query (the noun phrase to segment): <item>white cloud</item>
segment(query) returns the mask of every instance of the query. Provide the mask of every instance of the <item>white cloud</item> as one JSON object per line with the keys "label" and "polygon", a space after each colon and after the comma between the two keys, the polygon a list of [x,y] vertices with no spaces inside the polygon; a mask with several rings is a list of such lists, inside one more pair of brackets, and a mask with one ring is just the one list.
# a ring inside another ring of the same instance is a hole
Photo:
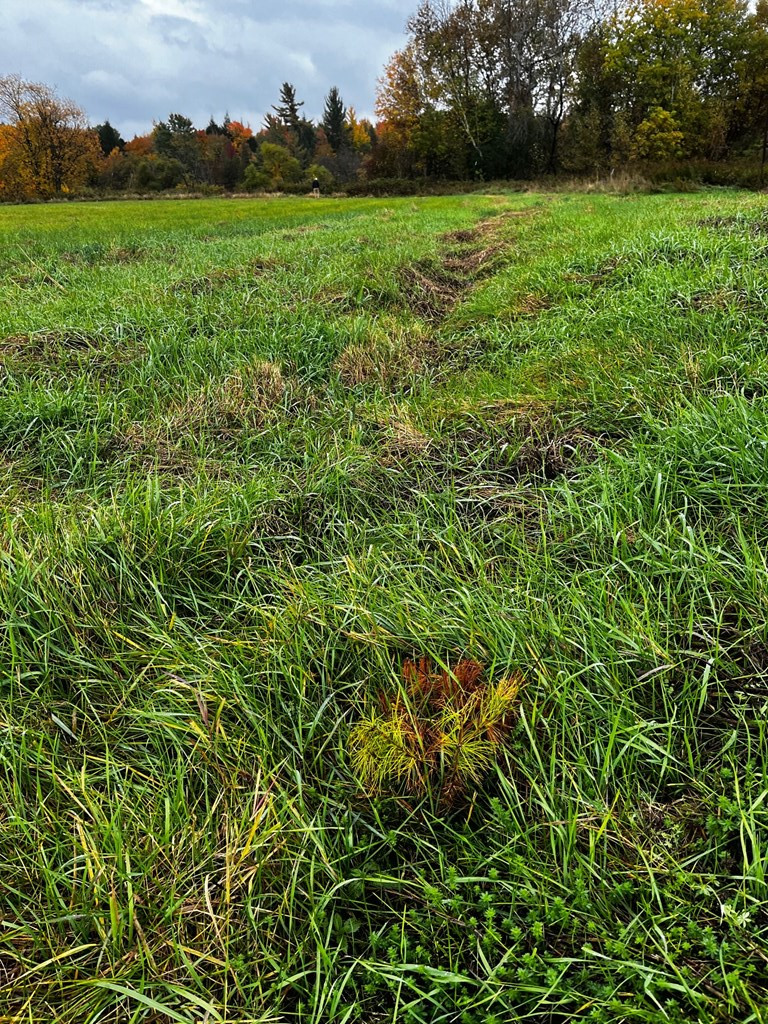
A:
{"label": "white cloud", "polygon": [[131,89],[131,82],[121,74],[101,69],[96,69],[86,72],[83,76],[83,80],[88,86],[99,90],[108,96],[113,95],[119,95]]}
{"label": "white cloud", "polygon": [[263,0],[33,0],[3,0],[3,31],[0,37],[0,69],[51,84],[84,106],[94,124],[108,117],[125,136],[150,129],[152,122],[175,110],[186,114],[201,125],[225,113],[258,125],[277,98],[282,81],[293,81],[308,117],[320,117],[327,88],[337,84],[345,100],[363,116],[372,111],[376,80],[389,54],[403,43],[403,25],[419,0],[370,0],[365,4],[348,0],[291,0],[279,6]]}
{"label": "white cloud", "polygon": [[207,20],[202,5],[198,3],[191,3],[186,0],[139,0],[140,7],[145,9],[151,17],[157,16],[175,18],[192,22],[198,24],[205,25]]}
{"label": "white cloud", "polygon": [[307,53],[288,53],[287,55],[294,67],[302,72],[307,76],[317,77],[317,68],[311,56]]}

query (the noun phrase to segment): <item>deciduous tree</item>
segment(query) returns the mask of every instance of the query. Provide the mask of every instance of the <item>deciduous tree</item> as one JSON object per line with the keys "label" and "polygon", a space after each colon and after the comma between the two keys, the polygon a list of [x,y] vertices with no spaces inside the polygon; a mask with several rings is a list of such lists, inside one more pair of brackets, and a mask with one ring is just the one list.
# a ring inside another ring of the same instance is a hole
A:
{"label": "deciduous tree", "polygon": [[300,163],[285,147],[266,142],[261,145],[260,154],[263,168],[269,177],[272,187],[278,189],[287,184],[291,184],[300,181],[302,176]]}
{"label": "deciduous tree", "polygon": [[56,195],[80,187],[96,169],[100,155],[100,146],[96,134],[88,128],[85,112],[72,101],[60,97],[45,84],[24,81],[19,75],[0,76],[0,119],[10,127],[5,147],[13,151],[12,162],[35,196]]}
{"label": "deciduous tree", "polygon": [[378,82],[375,106],[375,112],[379,120],[377,125],[378,143],[372,164],[375,173],[388,173],[400,176],[410,173],[414,167],[416,156],[414,142],[420,119],[425,109],[413,46],[410,44],[392,56]]}

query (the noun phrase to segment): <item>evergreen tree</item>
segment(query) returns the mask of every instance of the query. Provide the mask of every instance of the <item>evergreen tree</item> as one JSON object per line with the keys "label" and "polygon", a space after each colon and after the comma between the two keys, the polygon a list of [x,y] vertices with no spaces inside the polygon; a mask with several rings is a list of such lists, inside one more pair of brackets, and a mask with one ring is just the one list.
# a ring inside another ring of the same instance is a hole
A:
{"label": "evergreen tree", "polygon": [[272,107],[281,123],[295,131],[300,121],[299,108],[304,105],[303,101],[297,101],[295,88],[291,83],[285,82],[281,87],[279,104]]}
{"label": "evergreen tree", "polygon": [[95,131],[98,137],[103,154],[107,156],[115,149],[122,150],[125,146],[125,142],[117,131],[108,120],[102,124],[95,127]]}
{"label": "evergreen tree", "polygon": [[310,121],[302,117],[296,126],[295,130],[297,154],[305,167],[308,164],[314,152],[315,142],[315,125]]}
{"label": "evergreen tree", "polygon": [[228,134],[226,128],[216,122],[212,116],[205,130],[206,135],[211,136],[213,135],[218,136],[224,136]]}
{"label": "evergreen tree", "polygon": [[347,144],[347,127],[346,123],[347,113],[338,89],[335,85],[330,90],[326,98],[322,122],[328,141],[336,153]]}
{"label": "evergreen tree", "polygon": [[188,118],[178,113],[171,113],[166,121],[157,123],[153,131],[153,147],[157,154],[180,162],[183,166],[188,175],[194,176],[197,171],[201,153],[200,145],[196,130],[192,121]]}

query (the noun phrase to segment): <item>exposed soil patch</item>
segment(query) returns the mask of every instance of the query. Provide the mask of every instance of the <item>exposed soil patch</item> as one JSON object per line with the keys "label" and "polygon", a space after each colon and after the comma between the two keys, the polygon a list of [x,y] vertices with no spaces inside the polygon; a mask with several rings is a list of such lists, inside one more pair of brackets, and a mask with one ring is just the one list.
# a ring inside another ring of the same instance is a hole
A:
{"label": "exposed soil patch", "polygon": [[450,253],[446,256],[443,264],[448,271],[454,274],[470,276],[476,279],[492,274],[499,266],[503,252],[503,246],[499,244],[494,244],[478,250],[461,250]]}
{"label": "exposed soil patch", "polygon": [[441,318],[452,306],[469,285],[448,269],[445,263],[441,265],[423,261],[404,269],[400,276],[400,290],[404,301],[408,308],[417,315],[426,320],[436,320]]}
{"label": "exposed soil patch", "polygon": [[603,263],[596,272],[588,273],[572,273],[564,276],[564,281],[580,284],[588,285],[596,289],[609,283],[622,261],[621,257],[615,256]]}
{"label": "exposed soil patch", "polygon": [[[154,472],[180,479],[193,479],[199,459],[180,445],[178,438],[173,438],[159,428],[142,422],[132,423],[122,434],[115,437],[111,445],[111,454],[115,456],[126,455],[146,473]],[[206,472],[211,472],[211,461],[206,459]]]}
{"label": "exposed soil patch", "polygon": [[768,312],[768,302],[754,294],[750,294],[742,290],[730,289],[720,289],[714,292],[699,291],[693,294],[688,301],[684,304],[699,312],[715,312],[733,310],[748,312]]}
{"label": "exposed soil patch", "polygon": [[207,274],[199,277],[178,281],[172,285],[171,290],[174,294],[195,296],[210,295],[236,282],[244,284],[266,272],[275,268],[279,265],[276,261],[256,258],[236,267],[214,269]]}
{"label": "exposed soil patch", "polygon": [[483,238],[498,231],[499,227],[506,221],[533,216],[535,211],[533,207],[525,210],[509,210],[489,217],[470,228],[451,231],[442,235],[440,240],[448,244],[455,243],[463,244],[474,243]]}
{"label": "exposed soil patch", "polygon": [[[534,210],[511,211],[493,216],[471,228],[447,233],[440,239],[453,247],[433,258],[423,259],[400,269],[397,278],[399,301],[394,298],[394,303],[404,305],[418,317],[434,324],[445,318],[464,293],[471,289],[475,282],[494,273],[501,267],[510,245],[498,236],[507,219],[530,216]],[[341,292],[331,292],[318,296],[318,302],[343,312],[358,309],[361,304],[358,296]],[[380,290],[377,297],[381,305],[392,304],[393,296]]]}
{"label": "exposed soil patch", "polygon": [[347,293],[334,291],[329,293],[321,291],[315,299],[316,303],[330,309],[335,313],[348,313],[356,311],[359,308],[360,304],[357,298]]}
{"label": "exposed soil patch", "polygon": [[98,347],[100,339],[94,335],[72,331],[54,331],[29,334],[13,335],[0,340],[0,361],[9,360],[22,362],[53,359],[64,353],[81,352]]}
{"label": "exposed soil patch", "polygon": [[768,235],[768,216],[764,215],[758,218],[751,218],[742,214],[727,216],[714,216],[698,221],[699,226],[719,230],[747,232],[755,236]]}
{"label": "exposed soil patch", "polygon": [[35,266],[31,272],[18,274],[11,277],[9,281],[21,289],[43,287],[52,287],[66,292],[66,277],[62,281],[52,273],[40,267]]}
{"label": "exposed soil patch", "polygon": [[[719,678],[719,682],[728,693],[741,695],[745,698],[757,698],[763,701],[768,701],[768,647],[764,641],[754,636],[746,638],[740,636],[733,644],[729,652],[728,673]],[[719,638],[723,640],[723,629]]]}
{"label": "exposed soil patch", "polygon": [[99,243],[91,243],[80,248],[60,253],[59,261],[75,266],[91,266],[128,264],[142,261],[150,257],[151,252],[140,245],[112,246],[105,246]]}
{"label": "exposed soil patch", "polygon": [[550,297],[545,295],[533,293],[528,293],[517,300],[515,308],[516,315],[524,317],[527,316],[535,316],[551,307],[552,301]]}
{"label": "exposed soil patch", "polygon": [[584,437],[564,436],[537,443],[529,440],[509,453],[501,453],[496,457],[486,451],[477,459],[477,453],[456,448],[442,449],[440,441],[432,441],[426,449],[417,443],[409,444],[387,442],[381,457],[382,475],[386,474],[386,489],[383,481],[379,493],[383,496],[386,490],[411,503],[422,495],[452,493],[454,508],[459,519],[469,527],[491,524],[510,517],[519,520],[537,511],[543,499],[537,485],[570,473],[592,444]]}
{"label": "exposed soil patch", "polygon": [[577,463],[596,451],[599,439],[588,432],[575,428],[568,430],[545,429],[517,419],[509,424],[506,430],[501,422],[483,430],[468,428],[455,434],[452,446],[462,461],[477,460],[477,464],[485,471],[492,471],[500,482],[515,483],[523,478],[534,477],[546,482],[568,473]]}
{"label": "exposed soil patch", "polygon": [[447,233],[442,236],[442,241],[449,243],[459,243],[463,244],[475,242],[479,237],[481,233],[477,228],[459,230]]}
{"label": "exposed soil patch", "polygon": [[433,439],[403,419],[372,423],[371,443],[376,446],[380,475],[379,500],[412,503],[420,495],[452,491],[457,515],[470,526],[491,523],[510,516],[519,519],[539,508],[541,496],[535,485],[572,473],[578,465],[597,454],[602,440],[586,431],[560,428],[552,421],[538,419],[532,411],[530,416],[505,417],[471,426],[459,426],[453,433]]}
{"label": "exposed soil patch", "polygon": [[0,989],[12,983],[16,978],[20,976],[23,970],[21,964],[10,956],[0,952]]}
{"label": "exposed soil patch", "polygon": [[[437,326],[475,282],[497,270],[508,248],[496,234],[508,216],[528,215],[531,211],[511,211],[507,214],[496,215],[470,229],[450,233],[442,238],[461,245],[434,259],[424,259],[401,269],[397,278],[401,303],[421,321]],[[336,360],[334,367],[345,386],[354,387],[369,382],[381,385],[403,385],[410,378],[448,360],[456,368],[456,352],[449,350],[436,333],[403,336],[374,339],[373,344],[351,344]],[[548,306],[549,300],[542,296],[526,296],[516,315],[535,314]],[[324,302],[345,311],[357,305],[351,296],[336,293],[328,296]],[[470,241],[483,241],[482,248],[473,248],[468,245]]]}
{"label": "exposed soil patch", "polygon": [[137,339],[116,341],[112,339],[106,342],[100,336],[77,332],[60,331],[56,332],[44,332],[28,335],[16,335],[0,340],[0,369],[31,374],[61,371],[69,374],[73,372],[85,372],[101,379],[107,379],[141,356],[144,348]]}
{"label": "exposed soil patch", "polygon": [[627,821],[618,826],[622,832],[622,824],[627,830],[625,836],[628,852],[632,849],[642,849],[654,860],[658,862],[670,857],[677,858],[697,844],[706,835],[706,819],[710,811],[696,795],[689,795],[670,801],[657,801],[641,803],[627,809]]}
{"label": "exposed soil patch", "polygon": [[499,236],[508,220],[531,216],[535,211],[531,209],[521,211],[506,211],[488,218],[471,228],[450,232],[442,236],[441,241],[453,246],[437,260],[424,260],[403,269],[400,276],[400,290],[406,305],[417,315],[427,320],[438,321],[444,317],[463,294],[478,280],[497,271],[511,245]]}

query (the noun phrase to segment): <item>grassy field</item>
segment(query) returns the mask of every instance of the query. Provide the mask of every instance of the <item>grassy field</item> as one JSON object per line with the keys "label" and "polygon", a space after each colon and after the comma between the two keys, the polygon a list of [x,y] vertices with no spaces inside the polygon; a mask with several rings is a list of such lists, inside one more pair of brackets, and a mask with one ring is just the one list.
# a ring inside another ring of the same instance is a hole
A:
{"label": "grassy field", "polygon": [[721,194],[637,197],[517,195],[395,200],[184,201],[0,208],[0,1023],[37,1024],[447,1022],[768,1022],[768,569],[768,199],[726,191]]}

